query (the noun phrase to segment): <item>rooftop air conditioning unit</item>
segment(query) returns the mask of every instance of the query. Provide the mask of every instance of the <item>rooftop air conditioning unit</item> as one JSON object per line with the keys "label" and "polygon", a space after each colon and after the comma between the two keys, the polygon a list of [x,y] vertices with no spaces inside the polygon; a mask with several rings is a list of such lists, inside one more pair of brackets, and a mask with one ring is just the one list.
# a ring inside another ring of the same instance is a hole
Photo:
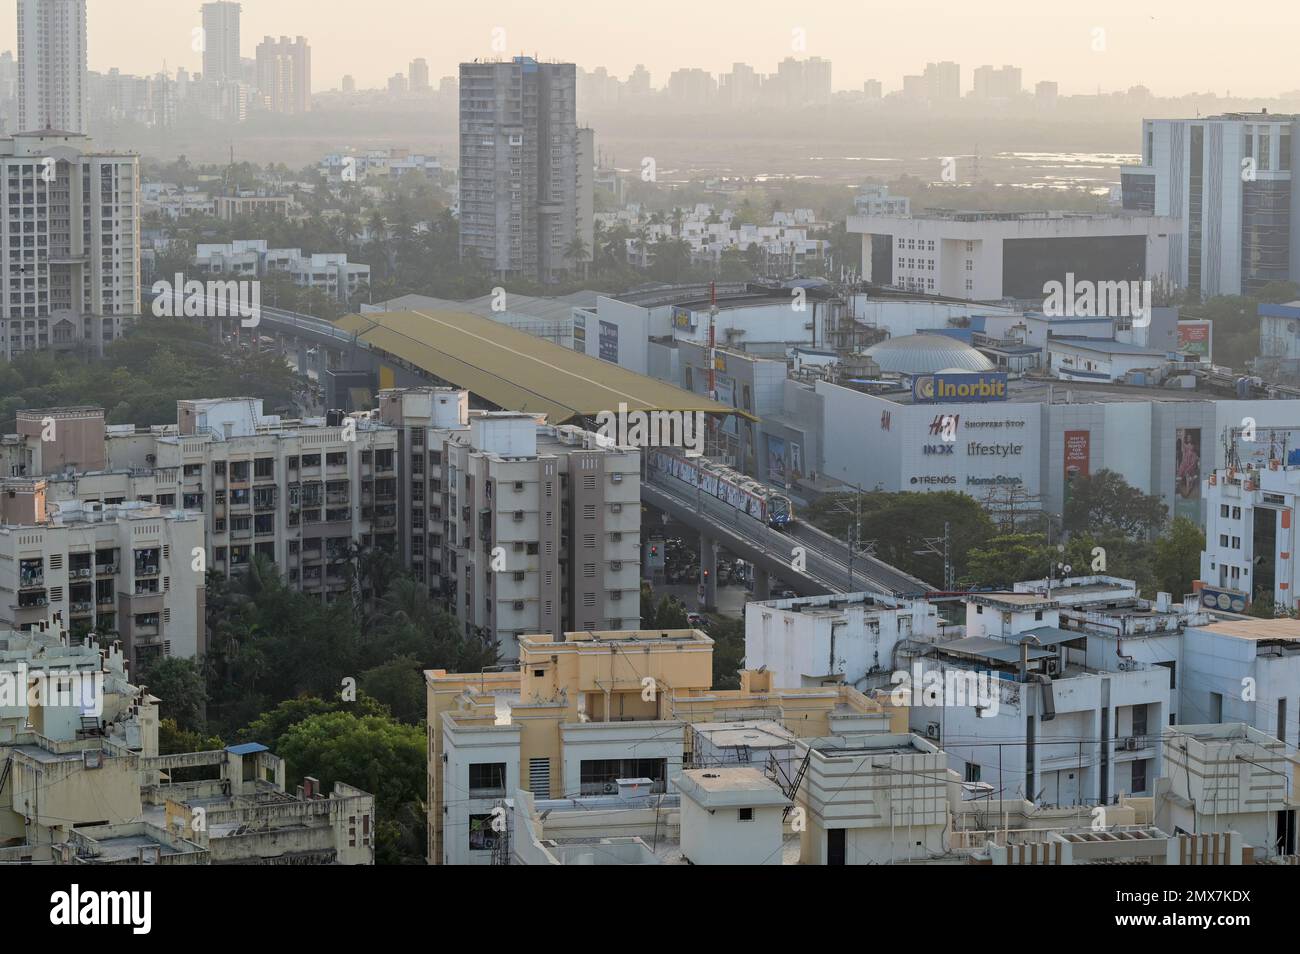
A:
{"label": "rooftop air conditioning unit", "polygon": [[938,741],[940,737],[940,723],[936,722],[931,722],[926,725],[925,738]]}
{"label": "rooftop air conditioning unit", "polygon": [[1139,737],[1128,737],[1123,740],[1123,747],[1125,751],[1137,751],[1139,748]]}

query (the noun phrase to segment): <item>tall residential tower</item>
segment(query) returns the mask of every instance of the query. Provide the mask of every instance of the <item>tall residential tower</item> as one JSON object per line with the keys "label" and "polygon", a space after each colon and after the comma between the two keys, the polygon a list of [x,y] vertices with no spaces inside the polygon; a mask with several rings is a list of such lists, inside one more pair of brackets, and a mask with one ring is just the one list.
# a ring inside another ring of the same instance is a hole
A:
{"label": "tall residential tower", "polygon": [[81,134],[87,132],[87,36],[85,0],[18,0],[17,11],[18,17],[19,131],[55,130]]}
{"label": "tall residential tower", "polygon": [[[530,57],[517,57],[507,62],[463,63],[460,67],[460,250],[462,260],[474,256],[494,272],[552,282],[579,263],[570,258],[575,235],[585,237],[592,223],[579,224],[581,177],[594,175],[589,155],[579,161],[581,149],[576,114],[576,69],[574,64],[541,63]],[[590,261],[590,245],[578,261]]]}

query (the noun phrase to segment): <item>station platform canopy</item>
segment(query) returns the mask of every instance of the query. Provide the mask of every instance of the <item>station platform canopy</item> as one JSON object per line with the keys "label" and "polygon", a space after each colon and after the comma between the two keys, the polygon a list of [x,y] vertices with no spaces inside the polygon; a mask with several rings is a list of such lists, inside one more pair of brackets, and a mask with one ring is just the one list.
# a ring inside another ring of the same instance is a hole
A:
{"label": "station platform canopy", "polygon": [[356,335],[359,340],[453,386],[466,389],[480,398],[506,410],[545,413],[550,423],[561,424],[607,411],[617,412],[621,403],[629,410],[700,412],[719,415],[736,414],[757,421],[752,415],[717,401],[528,334],[479,315],[457,311],[430,311],[375,312],[343,316],[335,324],[341,329]]}

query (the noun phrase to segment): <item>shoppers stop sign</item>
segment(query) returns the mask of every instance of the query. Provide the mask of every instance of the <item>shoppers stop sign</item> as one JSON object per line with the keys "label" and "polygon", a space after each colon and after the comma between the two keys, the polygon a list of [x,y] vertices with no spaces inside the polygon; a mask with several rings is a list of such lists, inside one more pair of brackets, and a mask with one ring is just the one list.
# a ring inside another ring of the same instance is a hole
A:
{"label": "shoppers stop sign", "polygon": [[964,373],[952,372],[917,376],[913,380],[912,390],[914,401],[918,403],[958,402],[981,403],[1007,400],[1007,374],[1003,372],[976,372]]}

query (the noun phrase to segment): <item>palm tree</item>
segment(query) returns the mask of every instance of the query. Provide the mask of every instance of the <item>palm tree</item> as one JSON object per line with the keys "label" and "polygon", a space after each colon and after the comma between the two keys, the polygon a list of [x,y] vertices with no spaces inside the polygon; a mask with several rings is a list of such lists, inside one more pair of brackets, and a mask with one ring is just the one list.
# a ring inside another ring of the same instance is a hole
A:
{"label": "palm tree", "polygon": [[587,244],[580,234],[575,234],[564,250],[564,256],[569,261],[571,268],[580,264],[584,280],[586,278],[589,257]]}

